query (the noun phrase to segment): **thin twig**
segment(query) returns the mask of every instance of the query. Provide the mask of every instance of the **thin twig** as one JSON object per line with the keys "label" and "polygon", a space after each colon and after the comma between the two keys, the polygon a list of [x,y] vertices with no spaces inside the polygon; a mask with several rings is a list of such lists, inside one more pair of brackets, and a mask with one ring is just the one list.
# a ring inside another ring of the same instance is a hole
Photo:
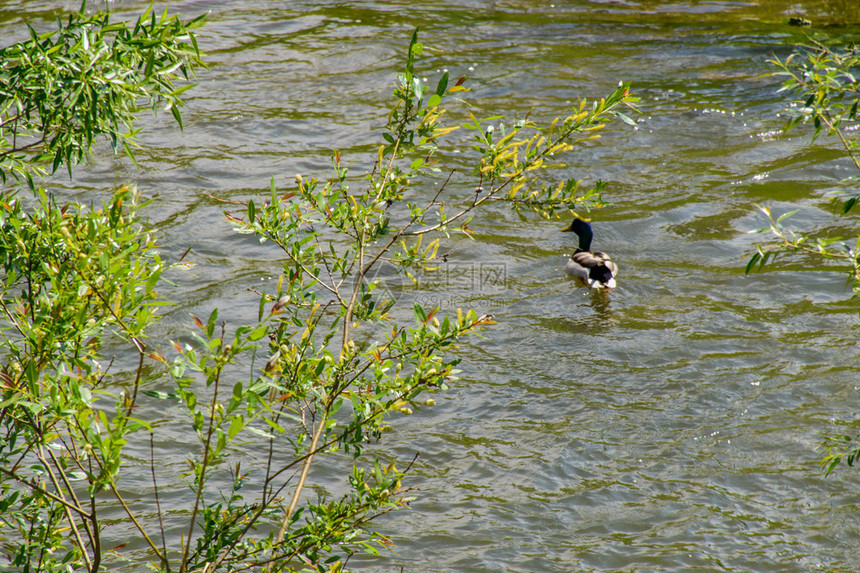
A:
{"label": "thin twig", "polygon": [[168,553],[167,550],[162,508],[161,508],[159,491],[156,474],[154,459],[154,433],[150,430],[150,466],[156,505],[163,550],[162,561],[162,565],[168,573],[171,571],[169,560],[167,558]]}
{"label": "thin twig", "polygon": [[286,513],[283,519],[276,539],[276,543],[282,542],[287,528],[293,513],[296,507],[313,459],[313,454],[327,421],[326,416],[318,422],[316,431],[314,433],[310,447],[311,454],[307,456],[303,465],[299,480],[296,486],[290,503]]}
{"label": "thin twig", "polygon": [[88,519],[92,516],[82,508],[74,505],[68,502],[64,499],[48,491],[36,484],[29,481],[4,467],[0,466],[0,472],[22,484],[60,504],[76,512],[83,517]]}
{"label": "thin twig", "polygon": [[[206,439],[204,443],[204,447],[203,458],[200,465],[200,471],[197,477],[197,488],[195,500],[184,546],[182,561],[180,565],[179,573],[184,573],[187,569],[187,559],[189,554],[196,518],[199,512],[200,501],[202,497],[205,483],[206,472],[209,462],[209,454],[212,436],[215,429],[215,413],[218,402],[218,395],[221,371],[220,367],[213,383],[213,396],[211,400],[209,416],[209,422]],[[225,324],[222,322],[222,341]]]}
{"label": "thin twig", "polygon": [[159,560],[163,562],[167,557],[161,553],[144,529],[119,492],[115,483],[111,482],[110,485],[110,489],[133,523],[144,539],[153,551]]}
{"label": "thin twig", "polygon": [[[76,521],[72,516],[70,508],[71,504],[65,504],[64,508],[69,526],[73,531],[76,542],[87,565],[88,569],[92,570],[92,563],[88,552],[79,532]],[[46,459],[40,446],[39,460],[47,472],[56,490],[61,497],[65,498],[62,494],[62,489],[53,469]],[[76,506],[80,507],[77,498],[73,497]],[[56,458],[51,454],[53,460],[56,462]],[[60,469],[58,464],[57,468]]]}

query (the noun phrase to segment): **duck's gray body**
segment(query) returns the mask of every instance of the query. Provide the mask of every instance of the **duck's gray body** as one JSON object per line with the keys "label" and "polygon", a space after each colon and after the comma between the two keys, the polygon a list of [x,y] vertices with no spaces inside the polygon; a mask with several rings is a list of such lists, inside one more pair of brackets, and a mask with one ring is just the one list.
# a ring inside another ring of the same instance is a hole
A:
{"label": "duck's gray body", "polygon": [[604,289],[611,289],[616,287],[615,276],[618,272],[617,265],[603,252],[578,251],[572,255],[565,268],[568,275],[581,280],[593,288]]}
{"label": "duck's gray body", "polygon": [[607,254],[598,251],[592,252],[590,248],[593,233],[589,223],[580,219],[575,219],[571,226],[562,230],[575,232],[579,236],[580,242],[579,247],[567,263],[565,269],[568,275],[581,280],[589,286],[596,289],[612,289],[616,287],[615,277],[618,272],[618,267]]}

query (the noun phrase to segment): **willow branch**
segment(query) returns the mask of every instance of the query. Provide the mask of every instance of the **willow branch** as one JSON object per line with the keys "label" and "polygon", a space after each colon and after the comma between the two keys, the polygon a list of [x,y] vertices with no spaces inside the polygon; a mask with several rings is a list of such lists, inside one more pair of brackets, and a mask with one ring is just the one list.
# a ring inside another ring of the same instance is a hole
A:
{"label": "willow branch", "polygon": [[148,535],[127,504],[118,490],[115,483],[111,482],[110,485],[110,489],[133,523],[157,557],[162,562],[166,560],[166,555],[162,554]]}
{"label": "willow branch", "polygon": [[160,502],[159,490],[156,475],[154,459],[154,433],[150,430],[150,467],[153,483],[154,493],[156,505],[163,551],[162,558],[162,565],[168,573],[171,571],[170,565],[167,556],[166,538],[164,529],[163,514]]}
{"label": "willow branch", "polygon": [[[65,504],[64,508],[69,526],[73,531],[75,540],[87,565],[87,569],[92,569],[92,563],[88,552],[80,534],[76,521],[71,513],[70,504]],[[46,470],[57,492],[65,499],[62,493],[62,489],[52,467],[45,458],[40,445],[39,458]],[[80,507],[79,503],[72,491],[72,498],[75,502],[76,506]],[[56,459],[51,452],[52,460],[56,463]],[[59,465],[56,466],[59,470]],[[72,488],[69,488],[70,493]]]}
{"label": "willow branch", "polygon": [[82,508],[74,505],[62,498],[48,491],[36,484],[29,481],[4,467],[0,467],[0,472],[35,491],[68,508],[76,512],[83,517],[88,519],[91,518],[91,514],[87,512]]}
{"label": "willow branch", "polygon": [[209,423],[206,439],[204,443],[204,451],[199,474],[197,477],[197,489],[191,517],[183,550],[183,556],[179,571],[183,573],[187,570],[187,559],[189,554],[195,523],[204,489],[206,472],[209,461],[209,455],[212,437],[215,428],[215,417],[221,370],[219,369],[214,381],[213,395],[210,406]]}
{"label": "willow branch", "polygon": [[297,483],[290,503],[281,525],[275,542],[280,544],[283,540],[292,515],[295,510],[314,456],[315,450],[327,421],[327,417],[323,417],[318,423],[317,428],[313,436],[310,448],[310,453],[305,459],[299,479]]}

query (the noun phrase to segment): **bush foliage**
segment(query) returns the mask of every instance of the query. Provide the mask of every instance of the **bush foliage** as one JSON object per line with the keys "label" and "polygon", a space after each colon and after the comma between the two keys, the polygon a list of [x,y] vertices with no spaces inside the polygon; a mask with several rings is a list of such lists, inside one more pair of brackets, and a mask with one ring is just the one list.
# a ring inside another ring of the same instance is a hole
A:
{"label": "bush foliage", "polygon": [[[580,207],[599,206],[602,183],[582,193],[576,179],[546,184],[542,169],[599,134],[601,128],[636,101],[623,84],[603,99],[575,104],[569,115],[542,127],[525,118],[507,126],[472,117],[464,127],[473,133],[476,183],[469,195],[448,186],[451,174],[436,160],[436,152],[457,125],[445,125],[445,103],[468,88],[444,73],[432,89],[424,86],[414,69],[423,48],[414,34],[393,93],[394,102],[368,172],[352,175],[336,152],[329,177],[296,177],[296,187],[270,190],[228,217],[238,229],[273,247],[284,259],[276,291],[261,294],[257,319],[229,331],[216,312],[193,323],[193,342],[165,344],[145,338],[157,316],[162,275],[172,267],[159,256],[152,230],[140,214],[146,205],[133,185],[118,188],[100,208],[61,203],[36,183],[40,175],[79,163],[101,137],[131,155],[140,109],[167,107],[181,125],[180,107],[187,85],[173,86],[203,64],[192,29],[203,23],[148,12],[135,23],[111,23],[107,14],[86,15],[85,7],[56,30],[4,49],[0,65],[0,172],[25,187],[0,194],[0,257],[2,261],[0,400],[0,532],[8,564],[26,571],[103,570],[123,563],[121,551],[103,546],[104,515],[120,508],[143,542],[150,567],[161,571],[342,571],[355,551],[377,552],[391,542],[371,528],[372,520],[412,499],[403,482],[410,465],[383,461],[366,450],[392,428],[392,419],[435,404],[427,392],[444,389],[457,377],[456,343],[494,322],[467,309],[450,316],[394,297],[380,286],[377,270],[383,262],[402,275],[434,264],[439,233],[469,233],[469,222],[481,206],[498,201],[548,217]],[[144,399],[182,415],[169,429],[183,433],[189,446],[185,483],[194,501],[177,513],[161,504],[159,462],[171,453],[155,449],[164,426],[136,415]],[[346,496],[308,495],[312,466],[330,456],[349,461]],[[123,496],[122,477],[142,465],[150,470],[149,497],[132,505]],[[107,347],[134,357],[134,368],[119,369],[103,351]],[[130,459],[123,451],[129,443],[149,444],[150,460]],[[248,462],[243,449],[257,447],[257,462]],[[431,177],[442,182],[432,194],[425,189]]]}
{"label": "bush foliage", "polygon": [[[779,70],[773,74],[783,80],[780,90],[793,95],[786,110],[790,118],[785,131],[800,125],[811,126],[813,142],[822,135],[835,136],[858,173],[843,181],[845,191],[839,199],[839,216],[853,219],[860,196],[855,186],[860,174],[860,151],[857,140],[849,134],[857,127],[860,88],[857,73],[860,68],[860,52],[857,48],[835,49],[819,43],[814,43],[803,50],[794,53],[784,60],[775,58],[769,62]],[[773,262],[779,254],[806,258],[815,257],[834,261],[844,268],[856,298],[860,293],[860,236],[844,237],[824,234],[817,231],[793,231],[785,227],[785,222],[796,210],[774,218],[769,208],[760,206],[770,225],[757,231],[770,234],[774,239],[757,246],[746,267],[747,273]],[[842,434],[827,437],[821,446],[825,453],[820,462],[824,474],[829,474],[843,462],[850,466],[860,458],[860,441],[855,436]]]}

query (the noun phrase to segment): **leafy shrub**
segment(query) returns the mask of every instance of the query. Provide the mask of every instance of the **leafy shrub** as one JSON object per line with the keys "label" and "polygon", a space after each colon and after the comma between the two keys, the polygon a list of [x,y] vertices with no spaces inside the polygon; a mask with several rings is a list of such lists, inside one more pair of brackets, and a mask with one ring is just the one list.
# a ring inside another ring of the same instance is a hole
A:
{"label": "leafy shrub", "polygon": [[[11,65],[3,68],[3,102],[2,172],[27,182],[36,195],[33,209],[11,193],[0,196],[0,255],[3,259],[3,365],[0,371],[0,506],[5,550],[11,564],[30,570],[100,569],[109,554],[101,539],[105,509],[121,507],[149,548],[153,568],[163,571],[207,571],[244,569],[341,571],[354,551],[375,552],[391,543],[371,528],[372,519],[408,503],[410,491],[401,483],[407,471],[368,455],[365,447],[391,429],[391,416],[410,414],[435,403],[425,393],[443,389],[457,377],[456,343],[493,322],[492,317],[461,310],[452,317],[414,303],[405,322],[400,304],[384,291],[375,269],[385,261],[400,274],[434,264],[438,233],[468,233],[472,215],[481,205],[500,201],[550,217],[578,206],[600,206],[602,183],[580,194],[579,181],[542,182],[542,167],[594,137],[613,116],[631,122],[618,110],[636,101],[623,84],[602,100],[578,103],[569,116],[542,127],[526,119],[498,128],[474,117],[464,126],[474,133],[476,187],[465,197],[457,196],[435,155],[443,139],[458,126],[445,126],[443,102],[468,90],[443,74],[433,90],[425,88],[413,69],[423,48],[414,34],[394,90],[394,104],[368,174],[352,177],[336,152],[330,177],[296,177],[296,187],[281,191],[272,185],[264,201],[249,201],[243,212],[227,215],[237,228],[280,250],[285,260],[275,293],[261,293],[257,321],[229,332],[216,311],[194,323],[193,343],[173,343],[173,357],[146,345],[145,336],[155,317],[160,279],[170,266],[159,258],[135,188],[123,186],[100,210],[57,204],[33,182],[43,165],[73,167],[103,135],[130,154],[138,98],[166,104],[178,120],[183,88],[173,88],[175,71],[188,75],[201,60],[191,29],[201,24],[147,14],[132,27],[109,23],[107,15],[86,16],[83,10],[58,31],[6,49]],[[186,412],[189,453],[186,481],[195,499],[181,517],[170,517],[160,501],[154,424],[133,415],[141,399],[161,400]],[[151,498],[146,511],[134,511],[122,496],[119,481],[131,461],[122,456],[125,444],[150,439]],[[348,494],[339,499],[306,496],[311,466],[326,455],[352,457]],[[101,349],[108,344],[125,344],[138,363],[120,392]],[[263,438],[264,461],[242,469],[242,448]],[[146,386],[166,375],[174,382],[170,392],[158,392]],[[444,180],[432,197],[421,186],[434,175]],[[229,491],[219,490],[215,476],[233,484]],[[89,65],[82,77],[72,74],[82,61]],[[167,531],[184,519],[179,536]],[[26,69],[30,60],[42,62],[36,70]]]}

